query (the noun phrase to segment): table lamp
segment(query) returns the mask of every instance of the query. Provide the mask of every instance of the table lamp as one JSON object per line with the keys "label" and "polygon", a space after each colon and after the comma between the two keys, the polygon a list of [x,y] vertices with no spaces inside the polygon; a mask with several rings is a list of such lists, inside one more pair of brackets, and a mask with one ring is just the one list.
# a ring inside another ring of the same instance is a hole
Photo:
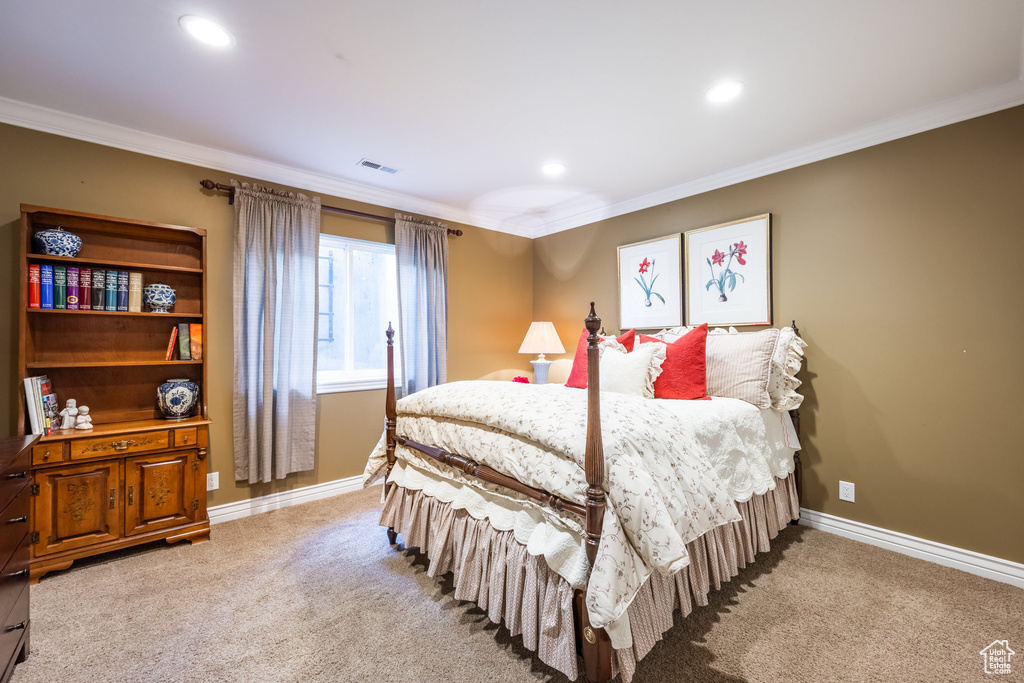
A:
{"label": "table lamp", "polygon": [[545,353],[566,353],[562,345],[552,322],[532,322],[518,353],[539,354],[539,358],[531,361],[535,372],[535,384],[546,384],[550,365],[552,361],[545,359]]}

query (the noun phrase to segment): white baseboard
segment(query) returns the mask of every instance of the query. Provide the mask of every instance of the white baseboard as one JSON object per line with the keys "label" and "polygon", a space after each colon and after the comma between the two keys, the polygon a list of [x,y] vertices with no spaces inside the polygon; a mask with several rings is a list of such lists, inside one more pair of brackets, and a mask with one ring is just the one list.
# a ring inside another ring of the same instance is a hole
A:
{"label": "white baseboard", "polygon": [[802,508],[800,524],[862,542],[1001,582],[1024,588],[1024,565],[1010,561],[857,522]]}
{"label": "white baseboard", "polygon": [[240,501],[214,506],[208,509],[210,524],[224,522],[320,499],[330,497],[362,488],[362,474],[351,477]]}

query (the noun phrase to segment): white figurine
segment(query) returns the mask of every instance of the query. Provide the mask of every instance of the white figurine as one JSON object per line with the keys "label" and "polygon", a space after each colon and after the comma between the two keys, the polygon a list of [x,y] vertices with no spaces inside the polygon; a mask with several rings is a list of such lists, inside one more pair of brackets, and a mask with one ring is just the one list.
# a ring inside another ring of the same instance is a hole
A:
{"label": "white figurine", "polygon": [[89,430],[93,429],[92,420],[91,416],[89,414],[89,406],[83,405],[78,408],[78,413],[76,420],[75,429],[82,430]]}
{"label": "white figurine", "polygon": [[75,427],[76,419],[79,411],[78,410],[76,399],[68,399],[65,407],[60,413],[61,418],[62,416],[61,429],[71,429]]}

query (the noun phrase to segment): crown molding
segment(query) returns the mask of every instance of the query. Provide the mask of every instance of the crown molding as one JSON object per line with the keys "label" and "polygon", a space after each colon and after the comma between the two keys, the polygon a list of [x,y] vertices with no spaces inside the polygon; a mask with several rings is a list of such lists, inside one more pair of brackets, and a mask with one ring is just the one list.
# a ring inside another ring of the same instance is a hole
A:
{"label": "crown molding", "polygon": [[541,228],[533,231],[532,237],[537,238],[652,207],[826,159],[1016,106],[1024,104],[1024,80],[1018,79],[889,119],[804,146],[605,207],[577,214],[556,215]]}
{"label": "crown molding", "polygon": [[537,238],[664,204],[940,127],[1024,104],[1024,80],[1017,79],[788,151],[614,204],[579,212],[570,207],[552,211],[544,225],[517,225],[509,220],[492,220],[449,205],[225,151],[185,142],[52,109],[0,97],[0,122],[134,152],[272,182],[406,212],[419,214],[529,238]]}
{"label": "crown molding", "polygon": [[433,201],[266,161],[257,158],[190,143],[7,98],[0,97],[0,122],[137,153],[299,188],[309,192],[321,193],[392,209],[495,230],[500,228],[481,224],[479,219],[474,220],[467,211]]}

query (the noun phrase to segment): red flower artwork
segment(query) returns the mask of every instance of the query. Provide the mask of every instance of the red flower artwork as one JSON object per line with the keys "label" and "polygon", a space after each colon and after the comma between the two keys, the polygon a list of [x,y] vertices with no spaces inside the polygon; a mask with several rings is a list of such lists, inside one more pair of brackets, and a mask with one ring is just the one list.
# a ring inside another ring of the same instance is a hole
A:
{"label": "red flower artwork", "polygon": [[[735,290],[738,278],[740,282],[745,282],[745,276],[732,270],[732,262],[734,258],[741,267],[747,263],[743,257],[747,254],[748,247],[742,240],[729,246],[727,255],[716,248],[712,256],[706,259],[711,272],[711,277],[706,285],[706,290],[710,291],[711,286],[716,286],[720,294],[719,301],[724,302],[728,301],[727,288],[730,293]],[[714,269],[715,265],[722,268],[718,276],[715,276]],[[728,255],[728,263],[725,262]]]}
{"label": "red flower artwork", "polygon": [[646,257],[643,262],[639,266],[639,272],[642,274],[646,273],[652,264]]}
{"label": "red flower artwork", "polygon": [[720,251],[717,248],[711,258],[713,264],[719,266],[723,265],[725,258],[725,254]]}
{"label": "red flower artwork", "polygon": [[741,265],[746,265],[746,261],[742,258],[747,252],[747,247],[743,241],[733,244],[733,252],[736,256],[737,261]]}

